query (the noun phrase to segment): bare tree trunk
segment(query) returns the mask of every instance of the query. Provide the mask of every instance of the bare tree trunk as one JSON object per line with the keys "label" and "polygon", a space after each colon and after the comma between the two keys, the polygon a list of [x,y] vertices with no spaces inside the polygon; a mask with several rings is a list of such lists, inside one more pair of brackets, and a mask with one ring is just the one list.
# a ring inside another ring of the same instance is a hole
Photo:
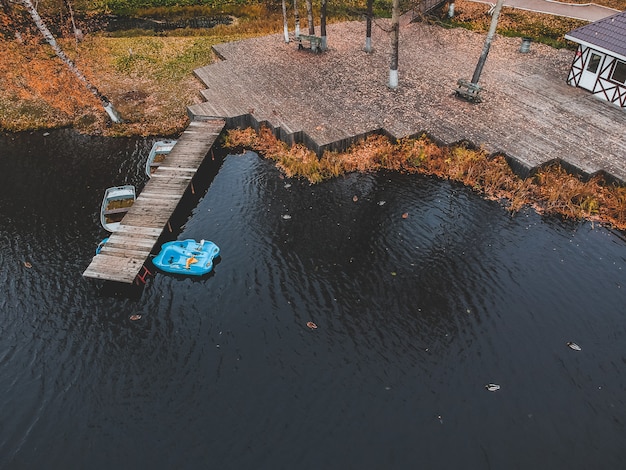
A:
{"label": "bare tree trunk", "polygon": [[503,4],[503,0],[498,0],[494,10],[490,27],[487,37],[485,41],[483,49],[475,70],[472,78],[471,83],[476,84],[478,83],[482,70],[487,58],[490,48],[490,46],[496,31],[499,14]]}
{"label": "bare tree trunk", "polygon": [[293,0],[294,6],[295,27],[295,36],[298,37],[300,36],[300,21],[297,0]]}
{"label": "bare tree trunk", "polygon": [[307,14],[308,25],[309,31],[309,35],[315,35],[315,28],[313,19],[312,0],[306,0]]}
{"label": "bare tree trunk", "polygon": [[37,27],[46,40],[53,49],[58,57],[65,63],[78,79],[82,81],[90,92],[100,100],[105,110],[113,122],[118,123],[122,122],[120,115],[108,99],[99,92],[96,87],[91,84],[75,65],[72,60],[67,57],[56,41],[54,37],[48,29],[41,18],[30,0],[19,0],[28,10]]}
{"label": "bare tree trunk", "polygon": [[73,11],[70,0],[66,0],[66,4],[69,12],[73,30],[75,38],[77,43],[82,42],[84,38],[83,31],[76,27],[76,25],[74,19]]}
{"label": "bare tree trunk", "polygon": [[321,48],[322,51],[325,51],[327,48],[327,39],[326,24],[327,4],[327,0],[321,0],[320,24]]}
{"label": "bare tree trunk", "polygon": [[289,34],[288,27],[287,14],[286,1],[282,0],[283,25],[284,35],[284,39],[286,43],[289,43]]}
{"label": "bare tree trunk", "polygon": [[392,53],[389,76],[389,82],[388,84],[389,88],[394,89],[398,87],[398,66],[399,44],[399,0],[393,0],[392,7]]}
{"label": "bare tree trunk", "polygon": [[452,18],[454,17],[455,7],[455,2],[453,1],[451,1],[449,5],[448,10],[447,16],[448,18]]}
{"label": "bare tree trunk", "polygon": [[366,27],[366,37],[364,51],[368,53],[372,52],[372,45],[371,41],[372,31],[373,7],[373,0],[367,0]]}

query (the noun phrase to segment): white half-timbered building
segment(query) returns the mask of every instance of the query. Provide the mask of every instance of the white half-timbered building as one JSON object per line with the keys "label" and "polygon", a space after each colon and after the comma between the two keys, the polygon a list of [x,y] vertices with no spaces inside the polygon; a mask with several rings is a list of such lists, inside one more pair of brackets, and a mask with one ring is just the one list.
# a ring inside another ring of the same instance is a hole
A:
{"label": "white half-timbered building", "polygon": [[624,11],[573,30],[564,36],[565,38],[578,44],[578,48],[567,79],[567,83],[590,91],[597,97],[626,109],[626,11]]}

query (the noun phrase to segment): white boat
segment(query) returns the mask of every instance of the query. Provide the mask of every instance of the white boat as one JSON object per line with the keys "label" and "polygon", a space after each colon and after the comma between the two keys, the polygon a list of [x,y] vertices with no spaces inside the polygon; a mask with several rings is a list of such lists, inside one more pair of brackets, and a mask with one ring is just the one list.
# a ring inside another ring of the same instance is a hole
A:
{"label": "white boat", "polygon": [[112,187],[106,189],[101,208],[101,213],[100,217],[103,228],[110,232],[115,232],[118,228],[122,219],[134,202],[136,198],[135,187],[131,185],[123,185],[125,186]]}
{"label": "white boat", "polygon": [[155,171],[165,158],[171,151],[177,141],[175,140],[164,140],[162,141],[158,141],[154,143],[148,157],[146,164],[146,173],[149,178],[154,171]]}

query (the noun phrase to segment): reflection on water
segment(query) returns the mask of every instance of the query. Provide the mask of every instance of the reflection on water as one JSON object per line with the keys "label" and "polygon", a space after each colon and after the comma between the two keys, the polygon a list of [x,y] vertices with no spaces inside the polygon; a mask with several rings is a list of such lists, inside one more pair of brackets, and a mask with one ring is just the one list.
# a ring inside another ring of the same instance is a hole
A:
{"label": "reflection on water", "polygon": [[[0,279],[5,287],[0,303],[0,370],[4,392],[1,396],[0,468],[127,468],[133,466],[161,468],[485,468],[619,468],[625,456],[625,364],[626,244],[618,233],[581,224],[541,218],[530,211],[511,216],[497,203],[483,200],[469,190],[429,178],[396,174],[350,175],[318,185],[283,178],[273,165],[251,153],[226,158],[204,197],[189,207],[178,238],[210,239],[220,246],[222,258],[210,277],[193,279],[157,274],[137,297],[113,296],[99,283],[80,277],[103,234],[97,217],[104,188],[125,183],[144,186],[142,168],[151,144],[146,140],[100,139],[57,130],[50,135],[3,136],[0,157]],[[484,389],[489,382],[501,385],[495,393]],[[566,342],[575,341],[583,350],[571,351]],[[319,325],[315,331],[306,327],[308,320]],[[128,320],[135,313],[143,315],[138,322]]]}

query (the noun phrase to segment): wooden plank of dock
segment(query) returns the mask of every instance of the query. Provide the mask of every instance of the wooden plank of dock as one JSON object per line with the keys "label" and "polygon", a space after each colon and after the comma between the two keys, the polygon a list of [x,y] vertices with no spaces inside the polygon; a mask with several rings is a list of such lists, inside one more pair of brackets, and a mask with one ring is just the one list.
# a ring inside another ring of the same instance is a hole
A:
{"label": "wooden plank of dock", "polygon": [[167,156],[164,164],[160,166],[147,183],[135,202],[121,222],[118,230],[111,234],[108,241],[83,273],[85,277],[129,284],[133,283],[162,233],[165,227],[196,172],[224,127],[226,121],[217,119],[202,121],[192,121]]}

